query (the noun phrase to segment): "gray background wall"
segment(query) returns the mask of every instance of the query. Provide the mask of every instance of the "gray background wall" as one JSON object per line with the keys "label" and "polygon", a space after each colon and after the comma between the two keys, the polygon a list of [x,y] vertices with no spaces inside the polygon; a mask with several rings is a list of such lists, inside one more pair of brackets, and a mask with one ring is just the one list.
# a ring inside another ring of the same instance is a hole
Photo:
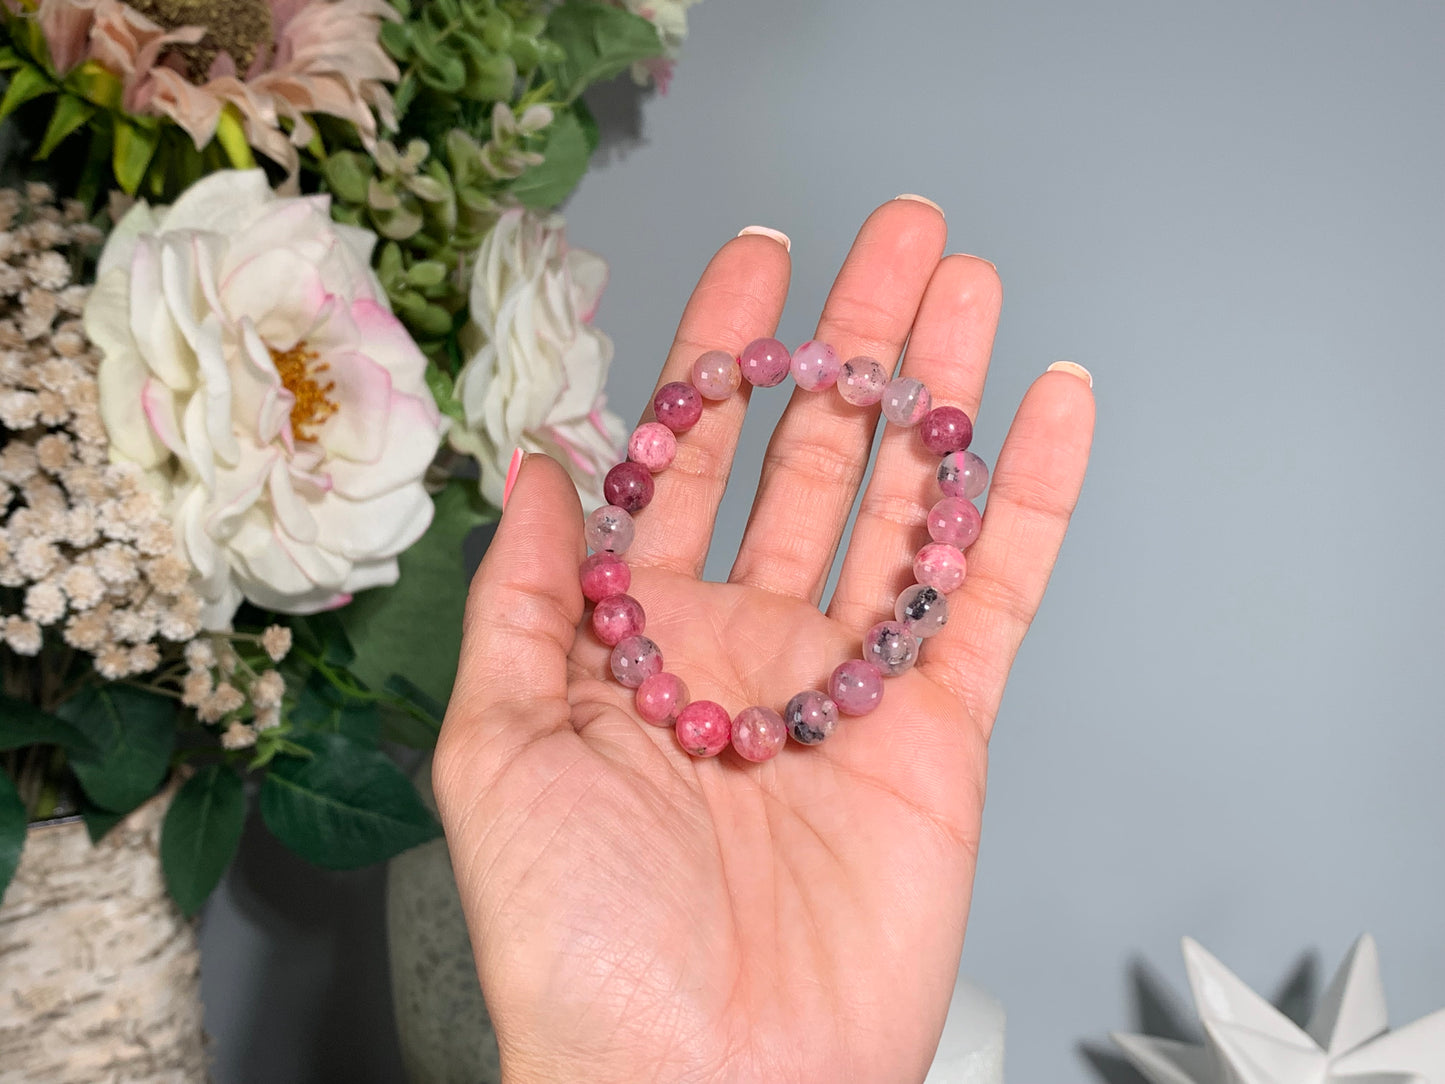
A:
{"label": "gray background wall", "polygon": [[[948,209],[952,246],[996,261],[1007,296],[976,447],[992,459],[1023,387],[1053,359],[1074,358],[1095,372],[1099,431],[1088,484],[1048,598],[1015,670],[996,733],[983,849],[963,968],[1006,1004],[1011,1081],[1095,1080],[1077,1045],[1134,1022],[1126,966],[1140,957],[1182,990],[1178,937],[1191,933],[1259,989],[1272,989],[1309,948],[1331,969],[1361,930],[1378,935],[1396,1023],[1445,1005],[1445,699],[1441,663],[1445,637],[1445,426],[1445,5],[1283,4],[710,0],[693,11],[693,31],[671,92],[634,113],[626,94],[603,92],[597,106],[627,137],[603,154],[567,210],[573,242],[606,254],[614,274],[598,320],[618,342],[610,395],[626,417],[640,410],[692,281],[715,246],[749,222],[775,226],[793,236],[794,292],[780,337],[805,340],[855,227],[876,203],[904,190],[926,193]],[[222,1084],[399,1081],[387,1000],[378,875],[313,873],[256,835],[209,911],[205,931],[205,983]],[[742,528],[765,437],[785,396],[758,396],[709,574],[723,576]]]}

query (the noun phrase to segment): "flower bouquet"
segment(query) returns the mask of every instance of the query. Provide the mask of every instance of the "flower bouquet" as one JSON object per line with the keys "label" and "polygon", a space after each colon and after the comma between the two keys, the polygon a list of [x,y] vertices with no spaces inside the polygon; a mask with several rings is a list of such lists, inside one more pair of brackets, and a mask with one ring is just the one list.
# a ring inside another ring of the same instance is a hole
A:
{"label": "flower bouquet", "polygon": [[183,914],[195,913],[230,863],[252,797],[269,831],[309,861],[337,869],[381,861],[440,832],[384,743],[430,748],[455,674],[464,594],[462,538],[495,515],[513,449],[549,452],[567,467],[591,504],[624,432],[602,396],[612,345],[591,323],[606,278],[602,259],[567,246],[555,208],[576,187],[599,136],[581,94],[590,84],[630,70],[636,80],[665,85],[690,3],[576,0],[0,0],[1,148],[8,181],[0,197],[0,894],[15,873],[29,822],[73,813],[97,839],[172,781],[158,848],[166,886]]}

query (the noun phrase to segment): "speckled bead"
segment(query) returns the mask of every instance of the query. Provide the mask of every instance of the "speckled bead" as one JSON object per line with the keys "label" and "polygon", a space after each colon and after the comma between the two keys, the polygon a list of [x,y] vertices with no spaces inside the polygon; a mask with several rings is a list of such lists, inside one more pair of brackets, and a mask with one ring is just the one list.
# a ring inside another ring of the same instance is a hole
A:
{"label": "speckled bead", "polygon": [[929,412],[931,405],[931,395],[928,388],[920,381],[907,377],[899,377],[889,382],[885,387],[881,401],[883,414],[889,422],[902,427],[911,427],[918,424]]}
{"label": "speckled bead", "polygon": [[819,744],[832,734],[837,725],[838,709],[833,700],[826,695],[815,690],[807,690],[796,695],[789,701],[783,713],[783,718],[791,737],[802,744],[811,745]]}
{"label": "speckled bead", "polygon": [[919,432],[925,446],[934,455],[942,456],[964,450],[972,440],[973,426],[971,421],[963,410],[955,406],[945,405],[931,409],[923,418],[919,425]]}
{"label": "speckled bead", "polygon": [[630,568],[613,554],[605,552],[599,552],[585,559],[580,566],[581,587],[585,598],[594,603],[615,595],[623,594],[629,589],[631,579]]}
{"label": "speckled bead", "polygon": [[639,636],[644,630],[646,622],[644,609],[637,600],[626,594],[616,594],[598,601],[593,611],[591,621],[595,633],[600,640],[609,646],[613,646],[630,637]]}
{"label": "speckled bead", "polygon": [[902,622],[894,621],[883,621],[870,628],[863,638],[863,659],[876,667],[886,677],[898,676],[913,667],[918,657],[919,641]]}
{"label": "speckled bead", "polygon": [[732,725],[730,716],[722,706],[712,701],[700,700],[691,702],[678,713],[674,728],[679,745],[692,756],[702,758],[717,756],[726,748],[730,741]]}
{"label": "speckled bead", "polygon": [[692,384],[679,381],[664,384],[654,396],[653,407],[657,420],[674,433],[682,433],[692,428],[702,416],[702,398],[699,392]]}
{"label": "speckled bead", "polygon": [[898,597],[895,604],[895,617],[907,627],[919,640],[934,636],[946,626],[948,615],[947,598],[937,589],[928,585],[916,584],[904,590]]}
{"label": "speckled bead", "polygon": [[603,505],[589,514],[585,522],[584,532],[587,545],[594,551],[618,554],[626,552],[634,539],[635,525],[631,515],[623,509],[613,505]]}
{"label": "speckled bead", "polygon": [[634,635],[621,640],[613,648],[610,659],[611,672],[616,680],[626,688],[637,689],[646,678],[661,671],[663,664],[662,653],[656,644],[646,636]]}
{"label": "speckled bead", "polygon": [[955,497],[944,497],[931,508],[927,517],[927,525],[930,536],[934,541],[950,544],[961,550],[965,549],[977,539],[981,528],[981,515],[971,501]]}
{"label": "speckled bead", "polygon": [[922,547],[915,556],[912,567],[916,582],[932,587],[945,594],[954,591],[963,583],[966,572],[966,560],[964,554],[956,547],[946,543],[933,542]]}
{"label": "speckled bead", "polygon": [[837,380],[837,387],[840,397],[853,406],[871,406],[880,402],[889,379],[888,373],[879,362],[870,357],[860,356],[851,359],[843,364]]}
{"label": "speckled bead", "polygon": [[665,671],[646,677],[635,691],[635,705],[639,715],[650,724],[661,727],[673,726],[678,714],[688,702],[689,696],[686,684],[674,674]]}
{"label": "speckled bead", "polygon": [[988,484],[989,474],[987,466],[980,457],[969,451],[958,451],[944,455],[937,472],[939,487],[945,496],[958,497],[973,500],[983,493]]}
{"label": "speckled bead", "polygon": [[740,354],[739,365],[742,377],[754,386],[765,387],[777,386],[789,373],[791,359],[786,347],[778,340],[770,338],[759,338],[748,344]]}
{"label": "speckled bead", "polygon": [[628,454],[630,459],[643,465],[652,473],[660,472],[671,464],[677,451],[677,440],[672,430],[661,423],[655,421],[640,424],[631,434],[628,444]]}
{"label": "speckled bead", "polygon": [[723,401],[740,387],[742,375],[737,359],[720,349],[704,353],[694,361],[691,370],[691,382],[703,398],[714,401]]}
{"label": "speckled bead", "polygon": [[850,716],[862,716],[874,710],[881,702],[883,691],[882,675],[877,667],[860,659],[854,659],[839,665],[830,676],[828,690],[840,713]]}
{"label": "speckled bead", "polygon": [[603,485],[603,495],[607,502],[629,513],[635,513],[649,505],[654,493],[654,483],[650,471],[641,464],[630,461],[626,461],[613,466],[605,477]]}
{"label": "speckled bead", "polygon": [[805,390],[814,391],[832,387],[837,381],[841,368],[841,362],[832,346],[816,340],[811,340],[799,346],[793,353],[790,362],[790,370],[797,385]]}
{"label": "speckled bead", "polygon": [[789,733],[782,717],[770,708],[758,706],[751,706],[742,710],[732,721],[731,743],[740,756],[751,762],[763,762],[777,755],[785,744]]}

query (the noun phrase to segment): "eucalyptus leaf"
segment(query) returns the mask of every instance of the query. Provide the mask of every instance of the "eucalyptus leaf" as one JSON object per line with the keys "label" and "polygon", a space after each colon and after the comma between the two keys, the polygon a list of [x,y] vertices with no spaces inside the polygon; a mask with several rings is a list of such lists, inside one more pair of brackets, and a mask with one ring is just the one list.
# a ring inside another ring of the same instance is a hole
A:
{"label": "eucalyptus leaf", "polygon": [[433,521],[421,539],[399,556],[400,574],[398,582],[386,591],[362,592],[338,614],[346,626],[357,653],[352,669],[372,689],[383,688],[392,674],[400,674],[436,702],[444,705],[451,695],[460,646],[466,582],[462,543],[472,529],[492,518],[481,504],[474,481],[455,479],[436,496]]}
{"label": "eucalyptus leaf", "polygon": [[28,819],[26,808],[13,782],[5,771],[0,770],[0,901],[4,896],[5,892],[16,871],[26,838]]}
{"label": "eucalyptus leaf", "polygon": [[211,764],[201,769],[179,789],[164,820],[160,842],[160,859],[167,887],[180,910],[188,917],[196,912],[215,887],[235,854],[244,828],[246,805],[243,779],[229,765]]}
{"label": "eucalyptus leaf", "polygon": [[584,125],[571,110],[558,114],[546,131],[547,139],[543,152],[543,161],[525,172],[511,184],[510,192],[524,205],[535,210],[548,210],[561,204],[579,183],[588,166],[591,150]]}
{"label": "eucalyptus leaf", "polygon": [[309,759],[279,754],[271,764],[260,793],[260,811],[267,826],[280,841],[303,858],[327,869],[349,869],[381,861],[439,836],[442,831],[404,774],[384,753],[361,746],[341,734],[295,734],[295,741],[313,754]]}
{"label": "eucalyptus leaf", "polygon": [[88,737],[95,747],[94,754],[72,755],[70,764],[87,796],[99,807],[117,813],[128,812],[156,793],[166,775],[175,740],[176,704],[170,699],[117,683],[89,685],[57,708],[56,714]]}

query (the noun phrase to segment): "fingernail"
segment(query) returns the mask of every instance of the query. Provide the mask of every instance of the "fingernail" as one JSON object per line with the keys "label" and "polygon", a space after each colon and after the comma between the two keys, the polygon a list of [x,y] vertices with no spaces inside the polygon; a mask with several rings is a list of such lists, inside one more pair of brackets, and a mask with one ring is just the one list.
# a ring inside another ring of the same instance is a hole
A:
{"label": "fingernail", "polygon": [[947,258],[958,257],[985,263],[997,273],[998,267],[992,260],[974,254],[958,252],[948,254]]}
{"label": "fingernail", "polygon": [[783,246],[787,252],[791,252],[791,240],[786,234],[778,230],[758,225],[751,225],[740,230],[737,236],[754,235],[770,238]]}
{"label": "fingernail", "polygon": [[504,512],[515,484],[524,455],[523,451],[519,446],[512,456],[504,486],[502,498],[502,508]]}
{"label": "fingernail", "polygon": [[947,217],[941,206],[936,202],[921,195],[908,193],[895,196],[895,200],[905,200],[918,202],[926,205],[938,211],[940,215]]}
{"label": "fingernail", "polygon": [[1086,382],[1089,387],[1093,388],[1093,378],[1088,369],[1072,361],[1058,361],[1048,366],[1047,371],[1055,371],[1068,373]]}

